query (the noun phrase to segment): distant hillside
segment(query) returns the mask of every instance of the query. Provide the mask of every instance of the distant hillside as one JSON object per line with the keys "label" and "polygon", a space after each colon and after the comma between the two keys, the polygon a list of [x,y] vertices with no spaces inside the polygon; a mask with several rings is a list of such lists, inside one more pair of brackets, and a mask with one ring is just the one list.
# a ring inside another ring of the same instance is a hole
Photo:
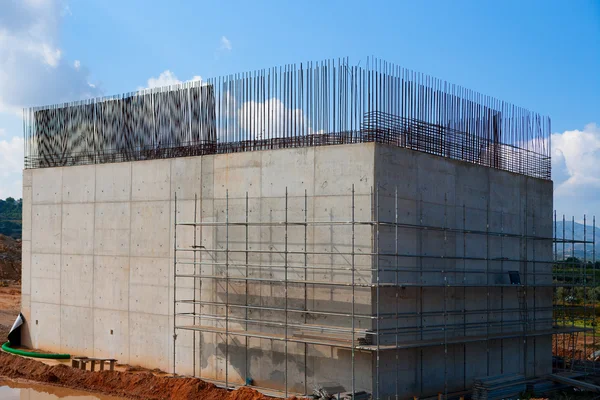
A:
{"label": "distant hillside", "polygon": [[[592,225],[589,225],[591,221],[586,221],[587,225],[585,228],[585,236],[584,233],[584,225],[578,222],[566,221],[564,224],[564,237],[567,241],[573,239],[580,241],[586,240],[591,241],[595,240],[596,244],[595,248],[596,252],[596,261],[600,261],[600,226],[600,221],[597,221],[595,232]],[[574,253],[575,257],[584,260],[584,247],[585,249],[585,257],[588,261],[592,261],[594,248],[592,244],[575,244],[574,249]],[[563,221],[556,221],[556,238],[563,238]],[[573,245],[567,242],[564,246],[565,257],[570,257],[573,253]],[[559,243],[556,247],[558,257],[562,259],[563,249],[563,244]]]}
{"label": "distant hillside", "polygon": [[21,277],[21,242],[9,237],[0,234],[0,280],[19,280]]}
{"label": "distant hillside", "polygon": [[15,239],[20,239],[22,234],[22,199],[16,200],[10,197],[5,200],[0,200],[0,235],[3,235],[11,237]]}

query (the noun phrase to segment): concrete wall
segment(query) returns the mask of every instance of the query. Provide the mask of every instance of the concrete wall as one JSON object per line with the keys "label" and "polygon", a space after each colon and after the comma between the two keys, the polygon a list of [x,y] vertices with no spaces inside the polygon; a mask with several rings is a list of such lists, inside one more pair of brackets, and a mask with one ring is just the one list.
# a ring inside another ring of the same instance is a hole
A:
{"label": "concrete wall", "polygon": [[[446,331],[449,336],[497,334],[486,322],[519,321],[519,312],[505,312],[518,306],[516,288],[495,287],[488,291],[480,285],[508,283],[508,270],[526,270],[520,258],[551,260],[551,246],[539,241],[418,230],[410,227],[355,225],[355,283],[368,284],[372,282],[399,283],[405,287],[349,287],[269,282],[264,279],[351,283],[351,225],[287,226],[288,272],[282,266],[286,232],[284,226],[223,226],[222,222],[252,222],[352,221],[352,186],[355,192],[355,220],[391,222],[473,230],[551,236],[552,183],[375,143],[242,153],[126,163],[30,170],[24,171],[23,312],[28,322],[23,339],[33,347],[90,356],[113,357],[122,362],[173,371],[173,298],[227,303],[231,306],[178,304],[177,313],[193,312],[229,318],[228,330],[247,328],[270,335],[284,335],[285,313],[276,310],[283,307],[286,290],[290,309],[326,312],[330,314],[288,313],[288,324],[350,328],[353,296],[356,314],[377,315],[377,299],[380,314],[412,313],[398,318],[355,318],[357,329],[399,329],[399,333],[372,338],[383,346],[443,337],[444,311],[457,311],[446,316],[445,323],[458,328]],[[273,340],[231,334],[226,345],[223,334],[177,330],[176,372],[242,384],[251,377],[256,385],[302,393],[321,384],[335,384],[350,391],[352,366],[350,349]],[[460,389],[478,375],[513,372],[546,374],[551,366],[550,337],[529,338],[527,360],[519,338],[450,346],[446,358],[442,346],[381,351],[379,362],[371,351],[355,351],[355,388],[386,396],[434,394],[444,389],[445,376],[450,389]],[[178,251],[178,273],[199,273],[222,278],[178,279],[176,292],[173,283],[175,192],[177,196],[177,221],[219,222],[222,226],[178,227],[177,248],[189,248],[194,244],[221,251],[197,253]],[[539,288],[528,294],[528,304],[551,305],[552,288]],[[224,320],[177,317],[177,325],[197,324],[224,329]],[[540,323],[542,317],[552,317],[538,312],[529,315],[539,329],[551,327],[551,322]],[[550,271],[550,264],[528,263],[527,270]],[[473,284],[474,288],[444,287],[442,268],[449,284]],[[395,256],[371,257],[372,247]],[[549,275],[530,276],[530,283],[552,279]],[[413,331],[421,326],[428,327],[422,337]],[[222,249],[230,249],[227,267]],[[488,307],[504,312],[480,313]],[[413,271],[389,272],[399,266]],[[456,260],[464,255],[482,260]],[[287,335],[296,334],[296,328],[288,328]],[[270,321],[271,325],[251,321]]]}
{"label": "concrete wall", "polygon": [[[519,271],[522,283],[537,284],[551,284],[552,241],[527,239],[523,235],[552,238],[552,182],[532,178],[390,146],[381,145],[376,147],[375,178],[379,192],[378,219],[383,222],[398,222],[406,225],[397,229],[383,225],[379,229],[379,251],[393,256],[379,256],[380,282],[400,283],[400,287],[382,287],[379,291],[380,314],[391,313],[401,317],[380,320],[379,329],[388,329],[391,334],[381,337],[381,345],[398,343],[402,345],[422,341],[443,342],[444,338],[465,337],[471,343],[448,346],[447,356],[442,345],[415,349],[384,351],[380,361],[380,396],[393,396],[398,388],[404,396],[434,395],[445,390],[444,382],[447,378],[449,392],[471,386],[474,377],[514,372],[535,376],[551,373],[551,337],[547,335],[527,339],[527,352],[520,337],[485,341],[476,340],[488,335],[519,334],[523,329],[518,290],[510,285],[508,271]],[[529,288],[527,295],[529,331],[551,329],[552,313],[534,309],[552,306],[552,287]],[[419,229],[418,226],[441,227],[448,230]],[[384,271],[400,267],[405,272]],[[401,378],[396,388],[396,374]],[[398,368],[395,357],[402,361]],[[525,259],[538,261],[525,263]]]}
{"label": "concrete wall", "polygon": [[[223,222],[227,216],[232,223],[245,220],[247,191],[249,221],[284,221],[286,186],[288,190],[288,221],[318,220],[323,221],[350,220],[352,185],[355,191],[355,219],[371,220],[374,144],[354,146],[334,146],[123,163],[30,170],[24,170],[23,313],[28,321],[24,341],[32,347],[81,355],[116,358],[121,362],[173,371],[173,277],[175,192],[179,221],[193,221],[195,206],[199,220]],[[228,350],[228,380],[241,385],[250,376],[257,385],[279,388],[285,387],[285,351],[283,342],[231,335]],[[321,345],[288,344],[288,389],[301,392],[325,381],[335,381],[349,388],[350,351]],[[225,380],[225,348],[222,334],[177,331],[177,372]],[[304,285],[288,285],[289,305],[323,311],[350,312],[351,288],[307,285],[305,301]],[[229,303],[282,307],[284,287],[273,283],[230,281]],[[309,251],[326,252],[350,251],[350,237],[348,227],[316,227],[306,230],[306,246]],[[247,271],[232,267],[229,274],[259,278],[283,279],[282,257],[251,252],[248,262],[265,266]],[[283,227],[251,227],[249,248],[283,251]],[[224,301],[223,281],[205,279],[196,281],[197,300]],[[206,227],[197,229],[198,243],[212,249],[225,246],[225,228]],[[359,353],[356,366],[357,389],[371,390],[371,353]],[[324,269],[308,272],[307,280],[350,282],[350,273]],[[306,263],[323,267],[349,264],[347,256],[311,254]],[[305,247],[305,228],[296,226],[289,229],[288,251],[302,251]],[[367,315],[372,309],[370,288],[355,289],[356,311]],[[202,265],[203,275],[223,275],[223,253],[204,254],[202,261],[212,258],[216,265]],[[369,253],[372,245],[370,227],[357,227],[356,252]],[[357,282],[371,282],[371,256],[356,257],[356,266],[365,270],[356,274]],[[350,327],[348,318],[317,315],[308,323]],[[194,279],[178,279],[178,300],[194,298]],[[230,228],[230,250],[245,248],[243,227]],[[284,321],[283,312],[258,310],[248,318],[259,320]],[[192,246],[194,227],[178,229],[178,246]],[[288,265],[304,266],[303,256],[290,255]],[[306,323],[306,316],[291,313],[289,323]],[[216,314],[225,312],[217,307],[203,306],[203,314]],[[303,269],[289,270],[288,279],[304,277]],[[193,261],[193,253],[179,252],[178,261]],[[230,263],[245,262],[243,254],[231,253]],[[272,334],[283,330],[259,325],[259,329]],[[193,272],[193,266],[181,264],[179,273]],[[177,312],[193,311],[193,305],[179,305]],[[357,325],[369,329],[370,319],[357,320]],[[231,317],[240,317],[240,309],[231,308]],[[198,350],[197,362],[192,361],[194,342]],[[347,365],[349,373],[340,373],[340,365]],[[241,327],[239,322],[232,321],[229,328]],[[192,324],[182,318],[179,325]]]}

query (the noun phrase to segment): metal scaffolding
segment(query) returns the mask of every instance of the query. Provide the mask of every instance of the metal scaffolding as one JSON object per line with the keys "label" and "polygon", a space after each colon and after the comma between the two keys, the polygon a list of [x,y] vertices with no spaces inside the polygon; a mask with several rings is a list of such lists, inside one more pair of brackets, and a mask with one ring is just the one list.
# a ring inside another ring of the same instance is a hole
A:
{"label": "metal scaffolding", "polygon": [[588,226],[588,218],[584,214],[582,223],[577,228],[574,216],[569,222],[563,214],[561,219],[554,213],[554,245],[553,250],[555,262],[553,266],[553,281],[556,287],[554,293],[554,314],[555,324],[572,329],[572,333],[555,335],[553,339],[553,367],[557,370],[567,370],[596,374],[600,369],[600,358],[599,347],[596,341],[597,329],[596,312],[597,290],[596,275],[598,268],[595,255],[596,249],[595,243],[596,227],[595,217],[592,217],[592,225]]}
{"label": "metal scaffolding", "polygon": [[[426,352],[440,348],[443,359],[443,388],[434,388],[445,395],[471,389],[473,374],[467,371],[468,364],[485,358],[485,368],[477,376],[515,372],[535,377],[538,353],[536,341],[552,338],[556,349],[560,340],[589,334],[591,317],[585,318],[582,326],[566,315],[573,307],[551,301],[553,291],[589,287],[588,264],[574,275],[559,267],[552,255],[560,242],[595,246],[593,241],[553,239],[551,227],[545,236],[533,213],[511,228],[505,225],[505,214],[493,215],[488,204],[484,220],[473,224],[467,206],[449,203],[446,196],[437,222],[428,221],[429,205],[418,199],[416,221],[404,222],[397,188],[392,196],[381,196],[378,187],[369,194],[369,216],[356,217],[358,195],[352,185],[347,204],[337,209],[345,215],[330,219],[316,218],[309,210],[312,199],[306,192],[301,200],[296,195],[291,206],[287,190],[282,198],[237,198],[211,199],[212,209],[198,209],[199,198],[194,201],[193,212],[181,219],[180,205],[175,199],[173,370],[178,371],[178,346],[184,346],[192,352],[193,375],[231,387],[247,384],[268,389],[280,389],[283,394],[309,395],[320,377],[309,376],[306,359],[312,345],[350,350],[348,369],[350,394],[358,391],[357,377],[365,372],[358,354],[371,356],[373,369],[370,390],[374,399],[390,396],[389,382],[395,379],[395,398],[406,393],[400,385],[404,351],[414,348],[418,355],[414,367],[418,396],[432,395],[424,377]],[[248,360],[253,338],[283,343],[283,383],[256,382]],[[219,344],[206,351],[221,352],[220,372],[203,377],[202,370],[204,335],[211,335]],[[321,290],[339,297],[346,305],[337,311],[315,298]],[[303,371],[290,372],[288,359],[298,357],[296,345],[304,348]],[[232,358],[240,356],[243,351],[244,366],[232,377]],[[593,368],[570,357],[562,366]],[[255,209],[268,200],[271,211],[267,218]],[[330,242],[317,243],[317,232],[330,232]],[[469,357],[468,346],[482,345],[485,351]],[[521,354],[516,371],[506,358]],[[456,369],[456,359],[449,360],[449,354],[459,354],[462,371]],[[407,309],[407,289],[415,304]],[[415,246],[406,246],[406,238],[415,238]],[[595,309],[595,305],[584,302],[584,310]],[[181,332],[192,332],[185,344]]]}

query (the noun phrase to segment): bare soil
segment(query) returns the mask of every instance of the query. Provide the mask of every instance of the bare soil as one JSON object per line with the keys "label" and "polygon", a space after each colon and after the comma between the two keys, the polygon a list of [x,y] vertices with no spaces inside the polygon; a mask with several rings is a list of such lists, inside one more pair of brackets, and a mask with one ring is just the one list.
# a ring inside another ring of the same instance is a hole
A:
{"label": "bare soil", "polygon": [[20,240],[16,240],[10,237],[0,234],[0,280],[6,280],[17,281],[21,279],[21,248],[22,244]]}
{"label": "bare soil", "polygon": [[[12,379],[29,381],[101,394],[116,396],[123,398],[144,400],[165,399],[179,400],[192,399],[215,400],[263,400],[272,399],[246,386],[235,391],[226,390],[196,378],[173,377],[160,373],[155,373],[139,368],[127,366],[123,366],[124,371],[110,371],[94,372],[75,369],[63,364],[52,364],[51,359],[46,363],[6,353],[0,351],[0,377]],[[20,282],[12,282],[0,281],[0,337],[0,341],[4,342],[11,327],[20,310],[21,295]]]}
{"label": "bare soil", "polygon": [[130,399],[151,400],[167,399],[176,400],[198,399],[209,400],[266,400],[270,398],[248,387],[243,387],[234,391],[229,391],[195,378],[157,376],[149,372],[133,373],[117,371],[90,372],[72,368],[64,365],[50,365],[34,360],[1,352],[0,357],[0,375],[12,379],[26,379],[31,381],[122,397]]}
{"label": "bare soil", "polygon": [[[583,333],[575,334],[576,335],[571,334],[555,335],[553,339],[552,347],[554,355],[563,357],[568,359],[573,358],[577,360],[586,360],[590,358],[594,352],[600,349],[600,337],[595,337],[591,334],[583,335]],[[597,357],[596,361],[600,361],[600,359]]]}
{"label": "bare soil", "polygon": [[20,282],[12,282],[2,281],[0,284],[0,340],[2,343],[6,340],[8,333],[20,311],[21,299],[21,291]]}

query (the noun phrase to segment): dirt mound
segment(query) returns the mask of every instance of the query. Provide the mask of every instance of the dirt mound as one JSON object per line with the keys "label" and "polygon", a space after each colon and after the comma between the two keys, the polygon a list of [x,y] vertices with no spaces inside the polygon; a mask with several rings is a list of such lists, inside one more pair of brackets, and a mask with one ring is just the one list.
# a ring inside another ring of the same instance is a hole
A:
{"label": "dirt mound", "polygon": [[13,238],[0,234],[0,280],[21,280],[21,241],[13,239]]}
{"label": "dirt mound", "polygon": [[0,353],[0,376],[16,379],[24,379],[82,390],[81,389],[133,399],[156,400],[162,399],[181,400],[193,399],[214,400],[266,400],[270,398],[248,387],[244,387],[231,392],[196,378],[191,378],[156,376],[149,372],[135,373],[112,371],[93,372],[70,368],[64,365],[51,366],[34,360],[16,356],[6,353]]}

